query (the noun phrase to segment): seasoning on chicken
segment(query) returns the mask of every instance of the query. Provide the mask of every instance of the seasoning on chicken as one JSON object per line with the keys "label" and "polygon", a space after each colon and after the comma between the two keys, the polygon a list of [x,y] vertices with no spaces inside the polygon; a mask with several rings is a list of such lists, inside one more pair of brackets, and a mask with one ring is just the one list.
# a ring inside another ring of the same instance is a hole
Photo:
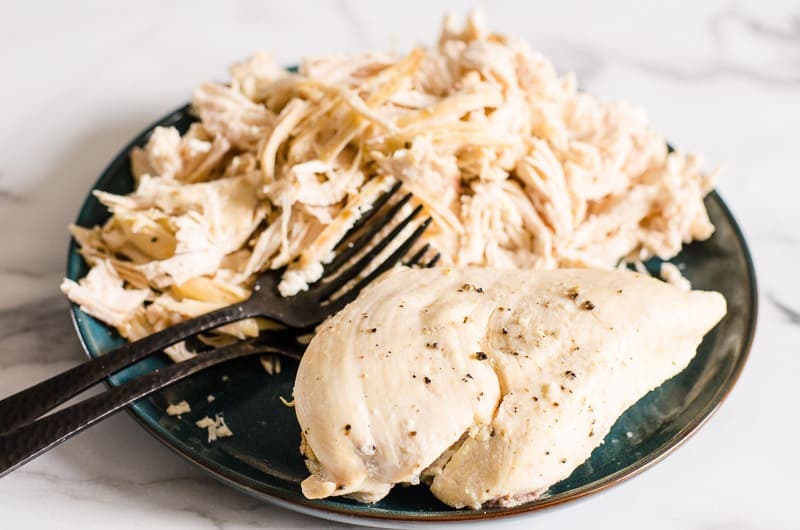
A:
{"label": "seasoning on chicken", "polygon": [[450,506],[478,508],[485,504],[513,505],[530,500],[571,474],[603,440],[618,417],[642,396],[687,367],[703,337],[726,313],[726,301],[719,293],[684,290],[634,272],[575,269],[532,271],[461,268],[433,270],[397,269],[382,276],[345,309],[321,326],[301,360],[294,388],[295,409],[302,432],[302,447],[311,474],[302,484],[303,494],[312,499],[344,494],[365,502],[374,502],[385,496],[395,484],[427,482],[435,496]]}

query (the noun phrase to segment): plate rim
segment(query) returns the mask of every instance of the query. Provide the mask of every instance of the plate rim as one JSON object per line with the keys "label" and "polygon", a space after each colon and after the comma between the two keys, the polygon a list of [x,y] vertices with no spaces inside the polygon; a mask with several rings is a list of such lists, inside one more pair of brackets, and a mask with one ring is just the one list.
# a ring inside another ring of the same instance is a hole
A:
{"label": "plate rim", "polygon": [[[706,196],[716,202],[730,225],[744,258],[749,286],[747,297],[752,316],[747,322],[744,341],[740,348],[741,353],[735,366],[716,390],[708,404],[668,441],[632,464],[604,477],[599,484],[587,485],[563,497],[546,498],[534,503],[509,508],[501,512],[476,510],[468,513],[455,513],[451,515],[409,516],[404,514],[380,513],[335,507],[314,505],[312,500],[298,501],[280,494],[280,490],[266,491],[248,484],[249,480],[232,471],[228,474],[215,468],[193,454],[175,445],[134,406],[126,407],[126,411],[147,432],[168,448],[222,483],[256,498],[293,511],[333,521],[375,526],[418,524],[432,525],[446,523],[481,523],[489,520],[517,518],[567,504],[607,490],[638,475],[661,461],[692,437],[717,411],[730,394],[738,381],[750,355],[757,327],[759,306],[757,279],[753,258],[741,228],[721,195],[714,189]],[[108,176],[111,170],[127,160],[131,149],[140,144],[154,128],[177,116],[190,114],[191,104],[187,103],[158,118],[137,134],[106,164],[79,207],[76,224],[93,197],[92,193]],[[95,358],[84,337],[78,319],[83,312],[77,304],[70,303],[70,318],[83,352],[89,358]],[[70,262],[79,251],[75,238],[71,236],[67,252],[67,278],[69,274]],[[108,378],[103,383],[109,388],[114,386]]]}

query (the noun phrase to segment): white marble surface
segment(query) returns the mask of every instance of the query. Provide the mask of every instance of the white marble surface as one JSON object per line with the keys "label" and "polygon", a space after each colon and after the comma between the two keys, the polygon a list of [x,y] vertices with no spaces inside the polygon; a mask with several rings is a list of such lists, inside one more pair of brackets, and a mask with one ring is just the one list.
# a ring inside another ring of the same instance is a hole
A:
{"label": "white marble surface", "polygon": [[[553,57],[560,70],[575,69],[586,88],[604,96],[624,98],[646,105],[653,122],[681,147],[706,153],[708,164],[727,166],[718,187],[743,225],[756,259],[762,296],[760,323],[751,359],[735,391],[713,419],[679,451],[640,477],[573,506],[514,521],[514,528],[649,528],[724,529],[799,528],[797,447],[800,428],[796,391],[800,365],[800,285],[796,271],[800,258],[800,6],[795,2],[584,2],[484,2],[490,21],[498,30],[521,35]],[[226,65],[261,46],[287,64],[306,54],[408,46],[434,40],[445,3],[434,0],[394,2],[163,2],[0,2],[0,267],[0,396],[78,363],[82,357],[57,286],[64,269],[67,240],[65,225],[73,219],[92,181],[120,147],[149,122],[187,99],[192,87],[208,77],[225,79]],[[250,499],[213,481],[157,443],[124,415],[118,415],[0,481],[0,525],[4,528],[251,528],[336,527]],[[469,2],[450,2],[450,7],[465,12]]]}

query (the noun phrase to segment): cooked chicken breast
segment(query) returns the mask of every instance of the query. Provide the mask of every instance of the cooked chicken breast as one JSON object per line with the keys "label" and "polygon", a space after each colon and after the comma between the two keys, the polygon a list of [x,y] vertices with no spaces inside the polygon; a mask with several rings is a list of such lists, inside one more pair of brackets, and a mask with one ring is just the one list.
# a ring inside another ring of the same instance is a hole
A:
{"label": "cooked chicken breast", "polygon": [[297,417],[303,433],[302,448],[311,473],[301,486],[309,499],[345,494],[368,503],[383,498],[395,484],[427,481],[437,498],[454,507],[479,507],[486,503],[513,504],[529,500],[568,475],[591,455],[621,414],[646,393],[688,366],[703,336],[726,314],[725,298],[716,292],[685,291],[647,276],[625,271],[575,270],[540,271],[450,268],[435,270],[400,269],[387,273],[318,330],[301,362],[294,389]]}

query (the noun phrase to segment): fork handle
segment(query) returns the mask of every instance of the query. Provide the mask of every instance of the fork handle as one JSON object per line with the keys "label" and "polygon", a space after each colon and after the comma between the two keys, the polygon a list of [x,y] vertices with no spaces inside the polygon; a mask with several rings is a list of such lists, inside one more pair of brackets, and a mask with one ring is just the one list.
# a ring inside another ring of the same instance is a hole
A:
{"label": "fork handle", "polygon": [[189,337],[222,325],[258,315],[258,310],[246,302],[225,307],[177,324],[139,340],[129,343],[50,378],[0,401],[0,434],[30,422],[114,373],[152,354]]}
{"label": "fork handle", "polygon": [[[279,349],[264,346],[253,339],[200,354],[183,362],[173,364],[150,373],[134,380],[27,424],[15,430],[0,434],[0,478],[6,474],[139,399],[197,372],[214,365],[244,356],[271,352],[284,353]],[[286,354],[295,357],[290,352]]]}

